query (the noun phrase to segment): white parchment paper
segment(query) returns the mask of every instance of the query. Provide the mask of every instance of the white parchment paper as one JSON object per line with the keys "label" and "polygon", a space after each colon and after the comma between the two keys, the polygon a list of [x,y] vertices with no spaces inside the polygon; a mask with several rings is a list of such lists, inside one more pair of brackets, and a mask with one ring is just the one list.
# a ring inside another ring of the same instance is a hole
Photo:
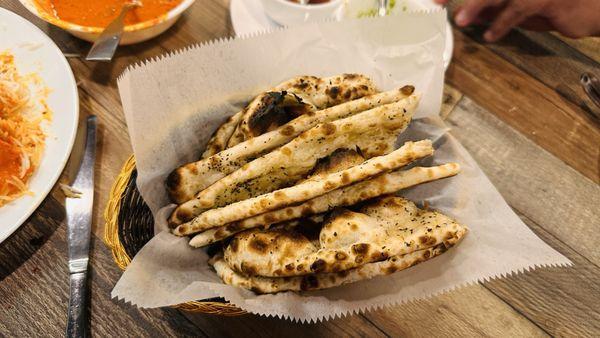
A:
{"label": "white parchment paper", "polygon": [[258,296],[249,291],[224,285],[207,264],[208,255],[202,250],[189,248],[186,238],[178,238],[166,232],[159,232],[135,257],[113,290],[112,295],[141,307],[157,307],[213,297],[223,297],[248,312],[305,321],[314,321],[425,297],[472,283],[540,266],[568,265],[570,261],[540,240],[513,212],[464,148],[456,140],[438,117],[443,86],[443,64],[441,56],[444,48],[446,12],[439,11],[428,13],[404,13],[396,16],[307,25],[242,39],[215,42],[195,47],[130,68],[119,80],[119,88],[138,168],[138,188],[153,212],[158,224],[164,223],[168,203],[163,180],[178,165],[197,159],[211,134],[222,121],[240,109],[251,96],[282,81],[298,75],[329,76],[345,72],[363,73],[371,77],[382,91],[412,83],[423,97],[418,112],[408,130],[401,135],[399,142],[431,138],[437,150],[433,157],[422,161],[419,165],[434,165],[453,161],[462,164],[462,173],[455,177],[422,185],[399,193],[417,202],[428,201],[431,206],[453,216],[471,229],[461,244],[439,257],[395,274],[332,289],[302,293],[284,293]]}

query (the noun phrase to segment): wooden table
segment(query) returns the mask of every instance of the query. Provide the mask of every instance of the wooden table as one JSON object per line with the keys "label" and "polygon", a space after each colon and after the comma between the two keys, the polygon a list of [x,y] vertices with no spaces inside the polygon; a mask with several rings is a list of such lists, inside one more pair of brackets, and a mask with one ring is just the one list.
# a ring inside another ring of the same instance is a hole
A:
{"label": "wooden table", "polygon": [[[357,335],[382,336],[453,335],[534,336],[557,335],[600,336],[600,326],[600,136],[599,110],[585,95],[578,82],[580,74],[586,71],[600,73],[600,39],[569,40],[556,35],[515,31],[499,44],[482,44],[480,29],[455,30],[455,51],[447,77],[442,115],[515,211],[536,234],[575,263],[571,268],[545,268],[502,279],[476,284],[426,300],[316,324],[300,324],[249,315],[230,317],[186,313],[171,309],[141,310],[110,298],[109,293],[121,274],[101,240],[104,222],[102,216],[111,184],[131,151],[116,85],[116,77],[131,63],[195,43],[232,35],[227,0],[205,0],[197,2],[172,29],[153,41],[120,49],[112,64],[92,63],[76,58],[69,59],[79,86],[81,115],[96,114],[99,118],[99,141],[91,265],[91,333],[99,336],[208,335]],[[0,246],[0,336],[61,336],[65,326],[68,292],[64,198],[57,188],[25,224]],[[0,5],[28,18],[51,36],[65,53],[85,53],[90,46],[33,17],[16,0],[0,0]]]}

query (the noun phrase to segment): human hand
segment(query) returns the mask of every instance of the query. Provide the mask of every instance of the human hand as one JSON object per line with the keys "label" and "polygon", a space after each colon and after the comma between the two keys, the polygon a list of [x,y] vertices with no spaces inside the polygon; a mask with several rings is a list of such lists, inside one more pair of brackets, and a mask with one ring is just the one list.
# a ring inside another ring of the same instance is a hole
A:
{"label": "human hand", "polygon": [[[576,38],[594,35],[600,35],[600,0],[472,0],[465,0],[456,11],[455,20],[456,24],[461,27],[484,22],[491,22],[490,26],[484,34],[484,38],[488,41],[495,41],[503,37],[514,27],[519,26],[526,29],[542,31],[549,30],[555,30],[568,37]],[[449,0],[435,0],[436,3],[443,5],[447,4]]]}

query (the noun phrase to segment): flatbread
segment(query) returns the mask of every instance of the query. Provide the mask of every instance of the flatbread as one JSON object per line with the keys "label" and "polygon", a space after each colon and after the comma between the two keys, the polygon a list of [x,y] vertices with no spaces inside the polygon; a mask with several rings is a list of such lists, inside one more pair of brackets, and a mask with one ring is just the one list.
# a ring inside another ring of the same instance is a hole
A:
{"label": "flatbread", "polygon": [[190,220],[204,211],[213,208],[223,206],[292,185],[306,176],[320,158],[324,158],[339,148],[354,148],[359,147],[366,158],[389,153],[394,147],[398,134],[406,128],[418,104],[419,96],[410,96],[400,101],[379,107],[336,121],[323,123],[303,133],[285,145],[243,166],[199,193],[195,198],[178,206],[170,217],[169,222],[172,226]]}
{"label": "flatbread", "polygon": [[[306,131],[320,123],[329,122],[348,117],[364,111],[387,104],[397,102],[413,94],[415,88],[409,85],[404,87],[365,97],[315,112],[315,115],[304,114],[275,130],[250,139],[231,148],[226,149],[200,161],[187,164],[174,170],[167,179],[167,190],[172,201],[179,204],[183,203],[194,198],[196,194],[222,178],[238,169],[249,161],[290,141],[302,132]],[[234,124],[238,125],[234,120],[231,125],[224,126],[223,133],[217,132],[213,138],[230,139],[226,132]],[[215,141],[215,150],[224,144],[220,141]],[[241,112],[235,119],[241,119]]]}
{"label": "flatbread", "polygon": [[336,76],[321,78],[313,76],[301,76],[282,83],[274,88],[277,90],[285,90],[296,94],[307,100],[320,109],[333,106],[364,96],[373,94],[377,92],[376,86],[369,77],[359,74],[342,74]]}
{"label": "flatbread", "polygon": [[213,209],[206,211],[191,221],[183,224],[174,229],[173,233],[180,236],[188,235],[243,219],[291,205],[322,195],[328,192],[364,179],[397,169],[419,158],[431,155],[433,150],[430,140],[425,140],[416,142],[407,142],[400,148],[389,154],[372,158],[360,164],[341,171],[329,174],[321,178],[307,180],[300,184],[255,197],[239,201],[220,208]]}
{"label": "flatbread", "polygon": [[450,163],[433,167],[417,167],[406,170],[401,170],[388,173],[338,189],[332,191],[297,205],[293,205],[265,213],[220,227],[207,230],[196,235],[189,242],[190,246],[201,247],[222,240],[242,231],[260,227],[267,227],[272,224],[326,212],[338,207],[349,206],[379,196],[389,194],[420,184],[453,176],[459,173],[461,167],[456,163]]}
{"label": "flatbread", "polygon": [[[376,88],[372,81],[366,76],[357,74],[344,74],[326,78],[320,78],[313,76],[301,76],[282,83],[274,88],[271,92],[285,91],[288,96],[294,96],[299,97],[301,101],[318,109],[322,109],[336,105],[362,97],[373,94],[377,92]],[[231,147],[257,135],[253,129],[252,124],[257,112],[268,112],[273,105],[266,104],[264,109],[247,109],[236,129],[229,141],[227,146]]]}
{"label": "flatbread", "polygon": [[[249,276],[283,277],[344,271],[369,263],[381,261],[393,256],[398,256],[444,244],[449,247],[459,241],[468,229],[440,212],[419,209],[413,202],[399,197],[388,196],[383,198],[379,198],[365,205],[357,212],[344,209],[337,210],[321,230],[319,238],[320,246],[311,253],[306,253],[313,244],[306,238],[269,230],[249,230],[236,235],[224,251],[224,258],[232,269]],[[284,245],[294,248],[303,247],[301,251],[280,249]]]}
{"label": "flatbread", "polygon": [[[305,113],[311,110],[328,108],[333,105],[352,100],[365,96],[375,94],[377,91],[375,86],[370,79],[362,75],[352,74],[345,74],[335,77],[322,79],[312,76],[300,76],[284,82],[276,86],[270,91],[279,92],[285,91],[290,94],[295,94],[304,99],[304,102],[310,105],[312,109],[304,111]],[[249,122],[251,116],[257,116],[255,109],[260,108],[256,101],[261,101],[263,94],[254,99],[241,111],[233,115],[222,125],[217,129],[207,144],[206,149],[201,158],[205,159],[227,148],[230,139],[242,121]],[[236,141],[232,141],[230,147],[252,137],[258,136],[263,133],[256,134],[256,130],[251,132],[248,128],[243,125],[241,127],[242,139],[236,134]],[[297,116],[297,114],[290,114],[286,122]],[[335,94],[336,100],[331,99],[331,94]],[[319,86],[319,83],[328,83],[328,85]],[[336,86],[342,90],[331,90]],[[311,100],[315,102],[314,104],[305,100]]]}
{"label": "flatbread", "polygon": [[286,91],[268,92],[261,95],[251,103],[242,118],[238,127],[239,131],[243,134],[245,140],[255,137],[276,129],[290,121],[300,116],[307,114],[314,114],[317,108],[297,95]]}
{"label": "flatbread", "polygon": [[416,251],[400,256],[394,256],[379,262],[369,263],[350,270],[333,273],[319,273],[302,276],[286,277],[275,277],[247,276],[231,269],[221,254],[215,256],[208,261],[213,267],[218,275],[226,284],[247,289],[259,294],[275,293],[286,291],[307,291],[325,289],[369,279],[379,276],[388,275],[405,269],[438,256],[449,249],[443,244],[430,248]]}
{"label": "flatbread", "polygon": [[[328,174],[344,170],[363,163],[365,159],[357,150],[351,149],[338,149],[327,157],[318,161],[313,170],[306,179],[299,181],[299,183],[312,179],[321,179],[328,175]],[[207,230],[195,236],[192,240],[197,242],[200,241],[200,245],[189,245],[196,246],[203,246],[215,242],[215,232],[217,232],[220,237],[225,233],[229,233],[228,237],[233,234],[245,230],[236,228],[235,231],[232,227],[227,225],[212,229]]]}
{"label": "flatbread", "polygon": [[225,149],[226,149],[228,141],[243,117],[244,110],[243,110],[231,116],[216,130],[211,138],[208,142],[205,150],[201,156],[201,159],[205,159],[212,156],[217,153]]}

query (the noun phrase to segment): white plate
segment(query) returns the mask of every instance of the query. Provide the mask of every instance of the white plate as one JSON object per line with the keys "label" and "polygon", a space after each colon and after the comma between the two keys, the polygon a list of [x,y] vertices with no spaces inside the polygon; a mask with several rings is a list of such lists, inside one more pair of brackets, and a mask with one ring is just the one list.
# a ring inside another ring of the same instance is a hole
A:
{"label": "white plate", "polygon": [[79,112],[79,105],[77,88],[74,77],[68,63],[59,49],[42,31],[28,21],[7,10],[0,8],[0,51],[8,50],[14,54],[19,73],[24,74],[32,72],[39,74],[51,91],[47,102],[53,113],[53,118],[45,130],[47,134],[45,151],[40,166],[34,173],[29,182],[29,189],[33,192],[33,196],[24,196],[0,208],[0,243],[11,234],[31,215],[44,199],[57,181],[69,157],[76,134]]}
{"label": "white plate", "polygon": [[[281,27],[280,25],[269,18],[264,11],[261,0],[231,0],[230,5],[230,14],[233,28],[237,36],[245,35]],[[430,0],[397,0],[395,8],[398,10],[406,10],[410,11],[435,9],[441,7]],[[446,35],[446,44],[443,56],[445,67],[446,69],[451,61],[453,50],[453,35],[450,23],[448,21]],[[346,6],[350,3],[363,0],[346,0]],[[346,11],[342,10],[340,16],[344,15]]]}

